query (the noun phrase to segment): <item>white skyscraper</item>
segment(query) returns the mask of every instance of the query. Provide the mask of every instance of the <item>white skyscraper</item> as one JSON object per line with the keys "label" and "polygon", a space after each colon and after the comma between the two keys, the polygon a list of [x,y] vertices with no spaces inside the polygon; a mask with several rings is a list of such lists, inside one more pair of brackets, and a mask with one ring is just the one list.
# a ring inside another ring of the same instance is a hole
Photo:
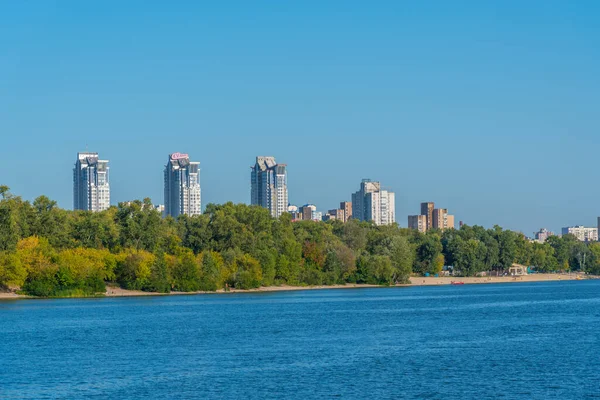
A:
{"label": "white skyscraper", "polygon": [[110,195],[109,172],[108,160],[99,160],[98,153],[86,152],[81,152],[77,154],[77,160],[73,172],[73,184],[74,202],[73,206],[75,210],[98,211],[102,211],[110,208]]}
{"label": "white skyscraper", "polygon": [[374,182],[365,179],[361,182],[361,186],[360,190],[352,195],[352,217],[362,221],[371,221],[378,225],[388,225],[395,222],[395,194],[387,190],[382,190],[380,182]]}
{"label": "white skyscraper", "polygon": [[199,162],[190,162],[188,154],[174,153],[170,155],[164,171],[164,216],[169,215],[176,219],[180,214],[193,215],[201,215],[201,191],[199,177],[200,173]]}
{"label": "white skyscraper", "polygon": [[277,164],[274,157],[268,157],[260,156],[256,158],[256,162],[251,171],[251,205],[259,205],[270,210],[271,216],[278,217],[287,211],[288,205],[287,172],[287,166],[284,164]]}

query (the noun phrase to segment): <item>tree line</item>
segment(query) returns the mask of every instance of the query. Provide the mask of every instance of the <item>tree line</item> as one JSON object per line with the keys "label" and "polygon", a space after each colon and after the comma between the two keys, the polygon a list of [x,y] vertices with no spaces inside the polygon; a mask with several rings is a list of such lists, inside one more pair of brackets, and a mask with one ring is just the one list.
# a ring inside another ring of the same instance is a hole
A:
{"label": "tree line", "polygon": [[487,230],[478,226],[464,226],[459,230],[429,231],[425,234],[393,225],[381,226],[354,220],[344,223],[337,221],[320,222],[308,221],[293,222],[287,213],[276,219],[265,208],[229,203],[221,205],[209,204],[203,215],[162,218],[149,199],[124,203],[102,212],[70,211],[59,208],[55,202],[43,195],[30,202],[12,194],[5,185],[0,191],[0,288],[18,287],[26,294],[37,296],[87,296],[106,292],[106,283],[118,285],[123,288],[166,293],[172,291],[213,291],[228,287],[245,289],[274,285],[324,285],[354,283],[388,285],[407,282],[411,274],[437,274],[446,265],[452,265],[455,275],[472,276],[484,271],[504,271],[515,262],[533,266],[539,271],[580,270],[596,274],[600,272],[600,245],[596,243],[585,244],[568,235],[561,238],[553,237],[543,244],[529,242],[522,234],[496,227]]}

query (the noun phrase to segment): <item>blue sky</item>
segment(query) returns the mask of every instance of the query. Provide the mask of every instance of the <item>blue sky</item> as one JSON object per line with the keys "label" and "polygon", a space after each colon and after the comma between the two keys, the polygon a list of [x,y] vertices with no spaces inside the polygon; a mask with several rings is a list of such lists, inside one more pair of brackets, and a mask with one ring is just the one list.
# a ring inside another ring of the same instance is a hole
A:
{"label": "blue sky", "polygon": [[593,1],[452,1],[313,1],[291,2],[263,1],[53,1],[1,2],[0,8],[0,181],[28,200],[44,193],[69,209],[72,205],[72,168],[76,153],[87,148],[110,160],[112,203],[146,197],[162,204],[162,170],[169,152],[186,152],[201,163],[203,202],[249,202],[249,169],[256,155],[272,155],[288,165],[290,201],[297,204],[314,203],[322,210],[333,208],[357,189],[362,178],[376,179],[396,192],[398,222],[405,227],[407,215],[418,213],[420,201],[434,201],[468,224],[499,225],[529,234],[543,226],[555,230],[574,223],[594,226],[600,211],[600,185],[596,184],[600,138],[600,3]]}

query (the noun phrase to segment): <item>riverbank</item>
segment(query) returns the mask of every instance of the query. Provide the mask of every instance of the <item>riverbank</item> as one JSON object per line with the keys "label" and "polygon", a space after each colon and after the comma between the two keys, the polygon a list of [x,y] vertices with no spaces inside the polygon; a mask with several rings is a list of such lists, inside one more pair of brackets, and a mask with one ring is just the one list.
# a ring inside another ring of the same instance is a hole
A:
{"label": "riverbank", "polygon": [[[410,284],[395,285],[400,287],[417,286],[435,286],[457,284],[486,284],[509,283],[553,281],[563,281],[593,279],[598,279],[598,277],[593,277],[580,274],[556,273],[548,274],[535,274],[520,276],[478,277],[410,277]],[[295,286],[284,285],[280,286],[269,286],[245,290],[232,288],[227,291],[221,289],[215,292],[175,292],[167,293],[147,292],[136,290],[128,290],[113,286],[107,286],[105,297],[161,296],[168,295],[186,295],[216,293],[224,294],[231,293],[246,293],[290,291],[311,290],[334,289],[343,289],[381,287],[377,285],[363,284],[348,284],[344,285]],[[13,292],[0,292],[0,299],[9,299],[32,298],[31,296],[20,295]]]}
{"label": "riverbank", "polygon": [[161,295],[180,295],[203,294],[212,294],[216,293],[220,294],[235,293],[245,293],[268,292],[290,291],[311,290],[334,289],[369,288],[367,287],[381,287],[380,285],[360,284],[348,284],[344,285],[329,285],[307,286],[291,286],[287,285],[275,286],[269,286],[250,289],[240,289],[230,288],[227,292],[223,289],[218,290],[215,292],[207,292],[203,291],[193,292],[174,292],[166,293],[146,292],[134,290],[130,290],[114,287],[107,287],[106,297],[123,297],[138,296]]}
{"label": "riverbank", "polygon": [[[420,286],[433,286],[450,285],[454,283],[471,284],[484,284],[530,282],[579,280],[588,279],[584,275],[578,274],[533,274],[522,276],[480,277],[410,277],[410,284],[402,284],[396,285],[397,287]],[[150,296],[151,295],[182,295],[216,293],[222,294],[231,293],[245,293],[268,292],[293,291],[312,290],[335,289],[342,289],[383,287],[379,285],[363,284],[348,284],[344,285],[293,286],[286,285],[278,286],[269,286],[245,290],[232,288],[227,291],[221,289],[215,292],[173,292],[166,294],[123,289],[115,287],[107,288],[106,297],[112,297]]]}
{"label": "riverbank", "polygon": [[572,273],[549,273],[545,274],[537,273],[539,274],[534,274],[518,276],[503,276],[495,277],[491,276],[479,277],[410,277],[411,285],[425,286],[434,285],[449,285],[453,283],[476,284],[510,283],[525,282],[556,281],[594,279],[595,277]]}

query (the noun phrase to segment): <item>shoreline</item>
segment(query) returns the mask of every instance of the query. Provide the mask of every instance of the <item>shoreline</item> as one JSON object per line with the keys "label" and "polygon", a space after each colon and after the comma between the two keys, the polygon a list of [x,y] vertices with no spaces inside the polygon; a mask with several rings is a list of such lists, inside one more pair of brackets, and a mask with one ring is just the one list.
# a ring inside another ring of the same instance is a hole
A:
{"label": "shoreline", "polygon": [[[399,284],[392,286],[386,286],[366,284],[325,285],[311,286],[292,286],[286,285],[261,287],[253,289],[238,289],[232,288],[227,291],[220,289],[214,292],[201,291],[193,292],[173,292],[167,293],[147,292],[136,290],[129,290],[108,285],[105,294],[96,297],[126,297],[149,296],[165,296],[211,294],[248,293],[295,291],[312,290],[341,289],[368,288],[402,287],[423,286],[438,286],[451,285],[453,282],[461,284],[487,284],[510,283],[542,282],[559,281],[572,281],[579,280],[598,279],[598,277],[574,273],[550,273],[548,274],[533,274],[520,276],[478,277],[410,277],[410,284]],[[0,300],[23,299],[36,299],[36,297],[18,294],[13,292],[0,292]]]}

